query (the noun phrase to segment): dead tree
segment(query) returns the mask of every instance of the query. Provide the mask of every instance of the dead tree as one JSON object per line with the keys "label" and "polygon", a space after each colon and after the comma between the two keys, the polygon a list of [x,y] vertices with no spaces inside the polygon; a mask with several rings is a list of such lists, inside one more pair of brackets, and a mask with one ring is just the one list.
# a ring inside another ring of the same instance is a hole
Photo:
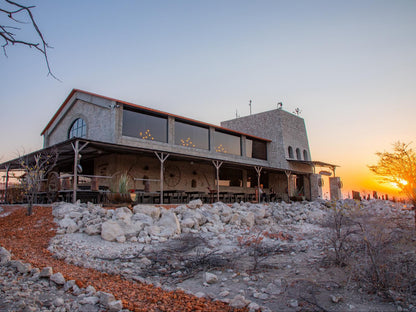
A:
{"label": "dead tree", "polygon": [[[4,23],[0,22],[0,37],[3,41],[2,47],[5,56],[7,57],[7,53],[6,48],[11,45],[20,45],[35,49],[43,54],[48,71],[48,75],[51,75],[54,79],[59,80],[52,72],[50,66],[48,56],[48,49],[51,48],[46,41],[43,34],[37,24],[32,11],[36,6],[29,6],[16,2],[8,0],[5,0],[5,4],[0,6],[0,15],[7,16],[9,23]],[[30,25],[35,32],[34,41],[23,39],[21,34],[23,31],[22,27],[28,27],[25,25]]]}

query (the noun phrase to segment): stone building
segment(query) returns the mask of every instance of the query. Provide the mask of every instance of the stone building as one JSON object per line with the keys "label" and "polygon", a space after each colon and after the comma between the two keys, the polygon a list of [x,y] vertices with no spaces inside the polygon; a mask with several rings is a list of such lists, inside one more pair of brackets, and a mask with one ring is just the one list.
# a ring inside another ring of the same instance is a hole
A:
{"label": "stone building", "polygon": [[[151,194],[161,202],[182,201],[198,197],[207,200],[260,200],[256,195],[261,184],[269,200],[299,198],[313,199],[322,195],[320,174],[314,174],[316,162],[312,162],[304,120],[298,116],[279,109],[225,121],[218,126],[80,90],[74,88],[41,133],[44,138],[44,150],[57,150],[60,156],[52,174],[61,197],[74,200],[92,192],[116,192],[122,180],[126,182],[129,190],[143,200]],[[0,165],[7,170],[18,169],[17,159]],[[324,166],[334,166],[329,164],[319,163]],[[48,192],[47,184],[44,191]]]}

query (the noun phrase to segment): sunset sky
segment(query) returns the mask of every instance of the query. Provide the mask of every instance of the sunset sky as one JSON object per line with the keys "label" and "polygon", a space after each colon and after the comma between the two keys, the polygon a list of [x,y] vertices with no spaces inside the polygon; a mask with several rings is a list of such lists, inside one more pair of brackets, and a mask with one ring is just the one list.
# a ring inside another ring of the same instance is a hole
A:
{"label": "sunset sky", "polygon": [[[7,57],[0,55],[1,80],[0,89],[0,131],[1,135],[0,162],[16,157],[18,153],[34,151],[42,147],[41,132],[73,87],[218,125],[222,121],[249,114],[249,99],[254,113],[276,108],[277,102],[283,102],[283,109],[291,112],[298,107],[305,120],[313,159],[339,165],[337,172],[344,182],[344,191],[383,190],[366,167],[376,162],[375,151],[391,150],[392,143],[398,140],[416,143],[416,0],[290,1],[201,0],[175,1],[108,1],[66,1],[44,0],[24,2],[37,4],[33,12],[46,41],[54,48],[49,50],[50,64],[54,73],[62,82],[46,76],[47,70],[42,54],[26,47],[11,46],[7,48]],[[25,28],[29,25],[22,24],[25,38],[34,38]],[[0,25],[8,21],[0,16]]]}

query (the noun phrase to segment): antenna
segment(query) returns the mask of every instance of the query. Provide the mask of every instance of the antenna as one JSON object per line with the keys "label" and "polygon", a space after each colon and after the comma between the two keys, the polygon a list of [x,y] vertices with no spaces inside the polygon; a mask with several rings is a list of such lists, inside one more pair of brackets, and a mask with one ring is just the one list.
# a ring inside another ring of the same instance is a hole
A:
{"label": "antenna", "polygon": [[252,112],[252,100],[249,100],[250,114],[251,116]]}

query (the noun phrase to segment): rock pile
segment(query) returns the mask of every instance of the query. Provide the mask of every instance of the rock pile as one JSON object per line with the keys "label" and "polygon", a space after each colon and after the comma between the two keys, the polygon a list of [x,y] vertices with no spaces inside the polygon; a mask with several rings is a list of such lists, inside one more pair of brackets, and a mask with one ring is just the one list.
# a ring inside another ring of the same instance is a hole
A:
{"label": "rock pile", "polygon": [[322,204],[318,202],[289,204],[285,203],[259,204],[241,203],[235,203],[231,206],[219,202],[212,205],[203,205],[200,200],[195,200],[186,205],[182,205],[170,210],[155,206],[137,205],[131,210],[125,207],[107,210],[99,206],[91,204],[85,205],[77,205],[65,203],[56,204],[53,209],[53,213],[60,227],[57,234],[85,233],[89,235],[101,235],[102,239],[122,243],[127,241],[145,243],[149,244],[153,241],[163,242],[182,233],[204,233],[209,232],[218,234],[230,229],[249,228],[256,226],[272,226],[276,224],[301,224],[305,222],[313,223],[323,217]]}
{"label": "rock pile", "polygon": [[83,311],[87,312],[102,311],[121,311],[123,308],[121,300],[116,300],[112,294],[97,291],[91,286],[84,288],[79,288],[74,280],[66,280],[60,272],[54,273],[51,267],[46,267],[40,270],[18,260],[11,260],[11,254],[4,248],[0,246],[0,275],[2,278],[0,281],[0,311]]}
{"label": "rock pile", "polygon": [[[95,205],[58,203],[53,208],[53,213],[59,226],[58,234],[50,243],[49,250],[57,257],[80,266],[93,268],[105,272],[119,274],[136,281],[152,283],[157,286],[180,288],[199,297],[205,297],[226,302],[235,308],[246,307],[253,311],[260,309],[264,311],[278,310],[297,311],[300,306],[299,291],[303,291],[304,275],[313,281],[307,286],[321,293],[322,300],[339,306],[334,311],[350,310],[347,301],[330,297],[337,288],[323,280],[318,284],[319,279],[330,278],[326,268],[321,267],[325,241],[328,236],[328,227],[323,224],[333,206],[366,209],[377,215],[400,214],[400,218],[411,218],[413,213],[403,211],[401,204],[378,201],[364,201],[360,203],[348,200],[332,203],[324,201],[287,203],[269,203],[265,204],[239,203],[228,205],[220,202],[208,205],[198,200],[170,209],[147,205],[138,205],[131,209],[126,208],[108,209]],[[254,250],[241,247],[245,239],[256,239],[260,233],[271,233],[261,237],[263,243],[270,243],[274,253],[268,260],[268,268],[275,268],[272,274],[248,274],[252,266]],[[208,261],[210,255],[214,256],[213,265],[230,258],[233,262],[232,266],[203,267],[203,261]],[[186,275],[186,271],[196,263],[202,264],[203,270]]]}

